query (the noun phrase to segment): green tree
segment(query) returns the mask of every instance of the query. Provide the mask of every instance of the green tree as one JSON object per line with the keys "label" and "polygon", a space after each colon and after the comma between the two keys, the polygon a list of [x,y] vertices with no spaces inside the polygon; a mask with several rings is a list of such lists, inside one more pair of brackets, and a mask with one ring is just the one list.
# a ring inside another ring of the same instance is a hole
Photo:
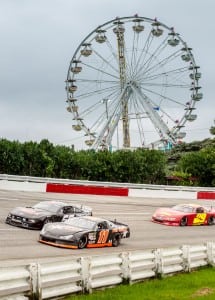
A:
{"label": "green tree", "polygon": [[78,179],[77,172],[78,168],[79,168],[77,163],[76,156],[77,156],[75,151],[69,147],[63,146],[55,146],[55,147],[52,153],[52,158],[54,162],[53,175],[56,178],[65,178]]}
{"label": "green tree", "polygon": [[212,126],[210,129],[210,131],[211,135],[215,135],[215,126]]}
{"label": "green tree", "polygon": [[42,139],[38,146],[39,148],[40,159],[39,164],[40,172],[42,177],[53,177],[54,162],[53,158],[54,148],[53,144],[48,141],[47,139]]}
{"label": "green tree", "polygon": [[177,170],[184,171],[182,172],[188,173],[192,176],[197,178],[197,185],[204,186],[215,186],[215,147],[208,147],[196,152],[194,152],[183,155],[179,161],[177,166]]}
{"label": "green tree", "polygon": [[21,144],[17,141],[10,142],[3,138],[0,142],[0,172],[2,173],[19,175],[23,167],[23,163],[24,163],[22,148]]}
{"label": "green tree", "polygon": [[22,147],[23,149],[23,160],[24,158],[23,168],[21,171],[21,175],[32,176],[41,176],[40,169],[40,162],[41,158],[40,156],[39,147],[38,143],[31,141],[27,142],[25,142]]}

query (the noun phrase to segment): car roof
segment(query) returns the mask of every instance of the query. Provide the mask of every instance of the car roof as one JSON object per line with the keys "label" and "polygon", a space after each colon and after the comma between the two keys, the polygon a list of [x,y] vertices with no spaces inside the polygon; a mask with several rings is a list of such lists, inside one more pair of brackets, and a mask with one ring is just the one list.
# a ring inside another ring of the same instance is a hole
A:
{"label": "car roof", "polygon": [[103,218],[91,216],[80,216],[82,217],[78,217],[76,218],[83,219],[87,219],[92,221],[99,222],[108,221],[108,220]]}
{"label": "car roof", "polygon": [[179,204],[174,206],[183,206],[181,207],[186,206],[187,207],[188,206],[193,208],[202,207],[204,207],[202,205],[191,203],[187,203],[183,204]]}
{"label": "car roof", "polygon": [[44,203],[58,205],[60,206],[67,205],[69,204],[60,201],[52,200],[44,200],[46,201],[41,201],[38,203]]}
{"label": "car roof", "polygon": [[56,200],[44,200],[46,201],[41,201],[38,203],[43,203],[52,204],[60,206],[71,206],[76,207],[81,209],[82,208],[87,207],[81,204],[77,204],[65,202],[60,201]]}

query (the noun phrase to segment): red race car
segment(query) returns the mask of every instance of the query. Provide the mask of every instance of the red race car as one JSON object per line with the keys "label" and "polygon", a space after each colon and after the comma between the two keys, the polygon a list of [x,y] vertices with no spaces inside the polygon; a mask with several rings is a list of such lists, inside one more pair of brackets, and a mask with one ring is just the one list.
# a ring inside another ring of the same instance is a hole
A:
{"label": "red race car", "polygon": [[197,204],[181,204],[174,206],[171,208],[160,208],[156,210],[152,217],[152,221],[158,223],[166,225],[178,226],[197,225],[211,225],[215,224],[215,210],[211,207],[201,206]]}

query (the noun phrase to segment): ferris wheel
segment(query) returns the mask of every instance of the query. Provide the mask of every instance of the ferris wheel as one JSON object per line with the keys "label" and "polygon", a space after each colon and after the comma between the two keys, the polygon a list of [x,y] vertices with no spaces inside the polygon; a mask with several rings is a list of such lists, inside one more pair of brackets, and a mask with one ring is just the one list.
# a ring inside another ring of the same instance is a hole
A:
{"label": "ferris wheel", "polygon": [[77,48],[71,60],[68,71],[66,83],[67,99],[67,109],[72,115],[73,122],[72,127],[75,131],[80,131],[80,136],[84,138],[86,145],[93,149],[107,149],[158,148],[177,145],[176,144],[187,135],[183,130],[186,122],[194,121],[197,117],[195,110],[196,103],[202,99],[203,95],[200,90],[199,81],[201,74],[193,56],[192,50],[176,31],[157,20],[136,15],[129,17],[118,17],[99,26],[88,35],[84,39]]}

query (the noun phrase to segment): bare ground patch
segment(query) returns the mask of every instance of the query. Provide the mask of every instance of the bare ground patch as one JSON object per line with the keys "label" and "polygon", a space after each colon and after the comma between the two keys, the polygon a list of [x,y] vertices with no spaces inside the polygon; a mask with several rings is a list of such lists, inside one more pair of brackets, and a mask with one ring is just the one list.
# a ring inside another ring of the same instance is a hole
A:
{"label": "bare ground patch", "polygon": [[211,294],[214,292],[214,289],[206,287],[202,288],[196,291],[192,296],[192,298],[203,296]]}

